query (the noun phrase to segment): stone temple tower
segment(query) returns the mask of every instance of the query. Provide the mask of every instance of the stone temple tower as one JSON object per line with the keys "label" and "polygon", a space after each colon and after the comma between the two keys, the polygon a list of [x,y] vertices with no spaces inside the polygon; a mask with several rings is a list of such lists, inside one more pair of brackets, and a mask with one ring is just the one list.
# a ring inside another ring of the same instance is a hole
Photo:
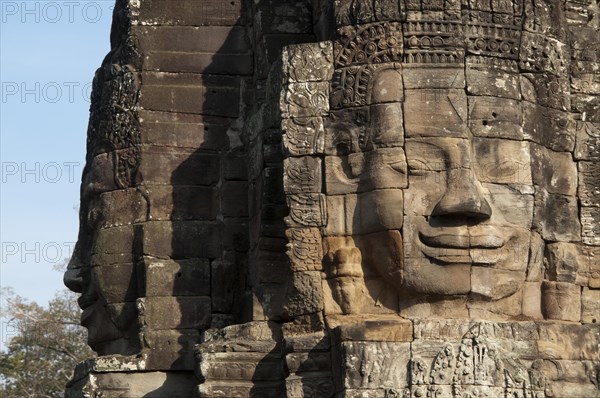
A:
{"label": "stone temple tower", "polygon": [[87,158],[82,178],[79,239],[64,279],[67,287],[81,294],[82,320],[97,357],[79,365],[66,391],[66,398],[392,398],[600,398],[600,5],[590,0],[116,0],[110,50],[95,76],[87,140]]}

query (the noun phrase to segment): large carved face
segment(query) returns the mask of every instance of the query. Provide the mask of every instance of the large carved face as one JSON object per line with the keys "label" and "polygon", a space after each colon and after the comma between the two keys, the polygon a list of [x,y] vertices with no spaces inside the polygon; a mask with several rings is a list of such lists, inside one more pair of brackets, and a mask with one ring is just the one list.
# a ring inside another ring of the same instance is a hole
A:
{"label": "large carved face", "polygon": [[135,210],[130,208],[114,208],[119,202],[128,207],[127,203],[143,203],[141,197],[136,201],[131,198],[114,198],[119,192],[107,189],[111,184],[113,173],[112,154],[104,153],[96,156],[88,166],[84,174],[82,194],[81,223],[77,245],[64,278],[65,284],[72,290],[82,294],[78,301],[82,311],[81,324],[88,329],[88,344],[101,355],[116,353],[131,353],[135,344],[137,311],[135,305],[138,292],[134,262],[134,236],[133,226],[111,226],[114,218]]}
{"label": "large carved face", "polygon": [[[456,75],[448,88],[434,88],[426,82],[413,81],[415,89],[404,89],[415,71],[390,69],[375,75],[372,86],[371,105],[363,109],[333,111],[332,122],[327,132],[330,155],[325,160],[329,222],[324,231],[326,247],[332,260],[343,247],[355,245],[361,250],[367,290],[371,296],[375,291],[394,290],[405,303],[417,298],[422,301],[433,301],[462,296],[473,302],[493,301],[512,296],[523,287],[529,257],[534,198],[529,143],[523,141],[523,130],[520,119],[521,103],[516,100],[486,96],[467,98],[464,89],[452,88],[463,70],[453,69]],[[388,288],[372,288],[373,282],[378,276]],[[352,244],[340,241],[335,235],[352,236]]]}
{"label": "large carved face", "polygon": [[[135,300],[138,296],[135,264],[140,244],[141,233],[136,233],[134,223],[142,221],[145,216],[145,200],[135,188],[128,188],[132,183],[136,163],[135,148],[130,145],[137,132],[131,110],[135,102],[135,90],[132,75],[127,69],[112,65],[100,69],[94,82],[93,105],[88,134],[88,159],[82,178],[79,238],[64,278],[65,286],[82,295],[78,301],[82,311],[81,324],[88,329],[88,343],[100,355],[117,353],[128,354],[137,351],[137,313]],[[122,126],[127,126],[127,135],[121,134]]]}
{"label": "large carved face", "polygon": [[407,288],[416,292],[447,295],[468,293],[488,299],[498,299],[509,296],[520,289],[525,278],[533,213],[533,192],[530,163],[529,144],[520,140],[521,128],[511,116],[520,105],[518,101],[489,97],[467,97],[462,89],[444,89],[436,90],[407,90],[405,100],[405,147],[408,166],[408,187],[405,191],[403,236],[405,244],[404,284]]}
{"label": "large carved face", "polygon": [[404,241],[404,285],[410,290],[421,293],[448,295],[469,293],[491,299],[499,299],[512,294],[520,289],[525,278],[529,249],[529,238],[533,213],[533,203],[528,145],[522,142],[490,138],[470,137],[468,132],[465,137],[432,136],[407,139],[406,146],[408,169],[408,188],[404,190],[404,224],[402,229]]}

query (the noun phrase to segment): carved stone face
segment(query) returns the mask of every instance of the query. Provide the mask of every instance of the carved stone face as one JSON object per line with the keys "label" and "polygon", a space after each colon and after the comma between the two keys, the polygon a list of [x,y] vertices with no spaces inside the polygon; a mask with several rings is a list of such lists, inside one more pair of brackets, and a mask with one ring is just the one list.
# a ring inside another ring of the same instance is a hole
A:
{"label": "carved stone face", "polygon": [[[533,190],[530,167],[529,144],[523,141],[504,139],[502,130],[497,135],[492,129],[482,130],[479,125],[486,126],[498,119],[503,120],[507,112],[503,107],[503,101],[492,98],[487,110],[492,120],[476,120],[477,106],[467,107],[467,98],[462,90],[446,89],[418,89],[406,91],[404,107],[404,129],[408,182],[408,187],[404,190],[404,220],[402,228],[404,247],[403,286],[414,293],[438,295],[454,295],[471,294],[472,301],[481,298],[496,300],[512,295],[522,287],[528,260],[530,232],[533,214]],[[382,199],[379,205],[385,208],[382,213],[395,213],[394,204]],[[471,104],[476,103],[477,98],[471,97]]]}
{"label": "carved stone face", "polygon": [[93,104],[88,133],[88,159],[82,178],[79,238],[63,281],[67,287],[81,295],[78,301],[82,311],[81,324],[88,329],[88,343],[100,355],[117,353],[128,354],[136,351],[137,321],[136,300],[138,296],[135,263],[140,234],[136,235],[134,223],[141,221],[145,215],[145,202],[139,192],[131,187],[137,165],[135,144],[139,130],[132,113],[136,100],[135,80],[129,68],[116,65],[104,65],[98,72],[94,81],[92,100]]}
{"label": "carved stone face", "polygon": [[64,277],[65,285],[72,290],[82,294],[78,301],[82,309],[81,324],[88,329],[88,344],[101,355],[116,353],[132,353],[131,341],[136,335],[136,321],[137,315],[135,304],[137,294],[135,268],[133,262],[133,231],[131,225],[111,227],[112,221],[116,215],[133,210],[114,208],[117,203],[131,203],[129,199],[113,197],[119,192],[113,182],[112,176],[114,172],[113,157],[111,153],[104,153],[96,156],[89,164],[84,173],[82,188],[81,226],[78,242]]}
{"label": "carved stone face", "polygon": [[404,263],[404,284],[409,290],[420,293],[443,295],[472,294],[491,299],[505,298],[519,290],[525,278],[529,249],[529,240],[533,211],[533,201],[530,178],[528,145],[522,142],[475,137],[455,138],[437,136],[406,139],[409,189],[404,190],[404,218],[403,233],[405,258]]}
{"label": "carved stone face", "polygon": [[[371,255],[362,255],[366,275],[373,271],[402,296],[434,301],[447,296],[468,296],[470,303],[497,300],[511,296],[522,288],[528,263],[534,203],[529,143],[524,141],[521,123],[513,123],[514,107],[520,109],[519,101],[489,97],[467,97],[462,89],[442,89],[420,88],[405,90],[397,72],[391,70],[380,73],[373,83],[373,102],[364,118],[359,117],[361,110],[334,111],[334,117],[344,122],[333,123],[328,134],[333,137],[328,145],[333,156],[326,156],[326,187],[329,200],[329,222],[324,235],[351,235],[358,246],[370,247],[381,246],[381,231],[398,231],[402,235],[400,247],[396,243]],[[331,210],[345,208],[343,224]],[[396,102],[377,103],[382,96],[385,101],[395,97]],[[353,126],[348,119],[357,121]]]}

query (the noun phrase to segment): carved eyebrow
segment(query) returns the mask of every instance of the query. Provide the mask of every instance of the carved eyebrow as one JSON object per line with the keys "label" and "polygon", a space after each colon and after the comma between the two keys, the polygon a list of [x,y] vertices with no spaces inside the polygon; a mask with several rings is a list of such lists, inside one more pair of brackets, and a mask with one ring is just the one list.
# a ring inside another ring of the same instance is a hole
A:
{"label": "carved eyebrow", "polygon": [[[429,155],[436,155],[436,157],[448,157],[447,150],[438,145],[434,142],[428,141],[414,140],[410,139],[405,142],[405,148],[407,157],[409,152],[416,152],[420,154],[424,152],[424,154],[418,157],[429,157]],[[415,155],[415,153],[410,153],[411,155]]]}
{"label": "carved eyebrow", "polygon": [[438,171],[448,170],[450,167],[450,158],[448,151],[433,142],[416,140],[408,140],[405,144],[406,156],[408,167],[413,169],[416,167],[423,170],[423,167],[417,167],[420,165],[425,166],[427,170]]}

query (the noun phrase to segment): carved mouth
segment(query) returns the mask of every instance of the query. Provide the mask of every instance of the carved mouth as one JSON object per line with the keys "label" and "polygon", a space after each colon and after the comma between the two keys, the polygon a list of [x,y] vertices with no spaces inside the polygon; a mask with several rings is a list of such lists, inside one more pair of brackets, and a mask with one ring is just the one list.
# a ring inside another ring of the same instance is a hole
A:
{"label": "carved mouth", "polygon": [[82,311],[80,318],[81,324],[85,327],[89,325],[93,316],[96,311],[96,307],[95,305],[97,301],[97,294],[84,294],[78,298],[78,304]]}
{"label": "carved mouth", "polygon": [[87,327],[91,325],[92,325],[92,320],[94,317],[95,312],[96,314],[96,308],[94,305],[90,305],[83,310],[80,317],[80,322],[82,326]]}
{"label": "carved mouth", "polygon": [[93,295],[85,294],[81,296],[80,296],[77,301],[79,306],[82,310],[85,310],[90,307],[94,305],[97,300],[97,298],[95,294]]}
{"label": "carved mouth", "polygon": [[500,259],[501,255],[500,251],[505,244],[504,239],[493,234],[488,234],[450,233],[446,232],[435,234],[426,234],[419,231],[419,238],[421,245],[421,250],[424,255],[442,264],[465,264],[487,266],[492,266]]}
{"label": "carved mouth", "polygon": [[426,235],[420,232],[419,237],[422,242],[428,246],[433,247],[447,248],[466,249],[478,248],[485,249],[494,249],[501,248],[504,244],[504,240],[498,236],[490,235],[466,235],[462,234],[458,235],[452,234],[443,234],[431,236]]}

